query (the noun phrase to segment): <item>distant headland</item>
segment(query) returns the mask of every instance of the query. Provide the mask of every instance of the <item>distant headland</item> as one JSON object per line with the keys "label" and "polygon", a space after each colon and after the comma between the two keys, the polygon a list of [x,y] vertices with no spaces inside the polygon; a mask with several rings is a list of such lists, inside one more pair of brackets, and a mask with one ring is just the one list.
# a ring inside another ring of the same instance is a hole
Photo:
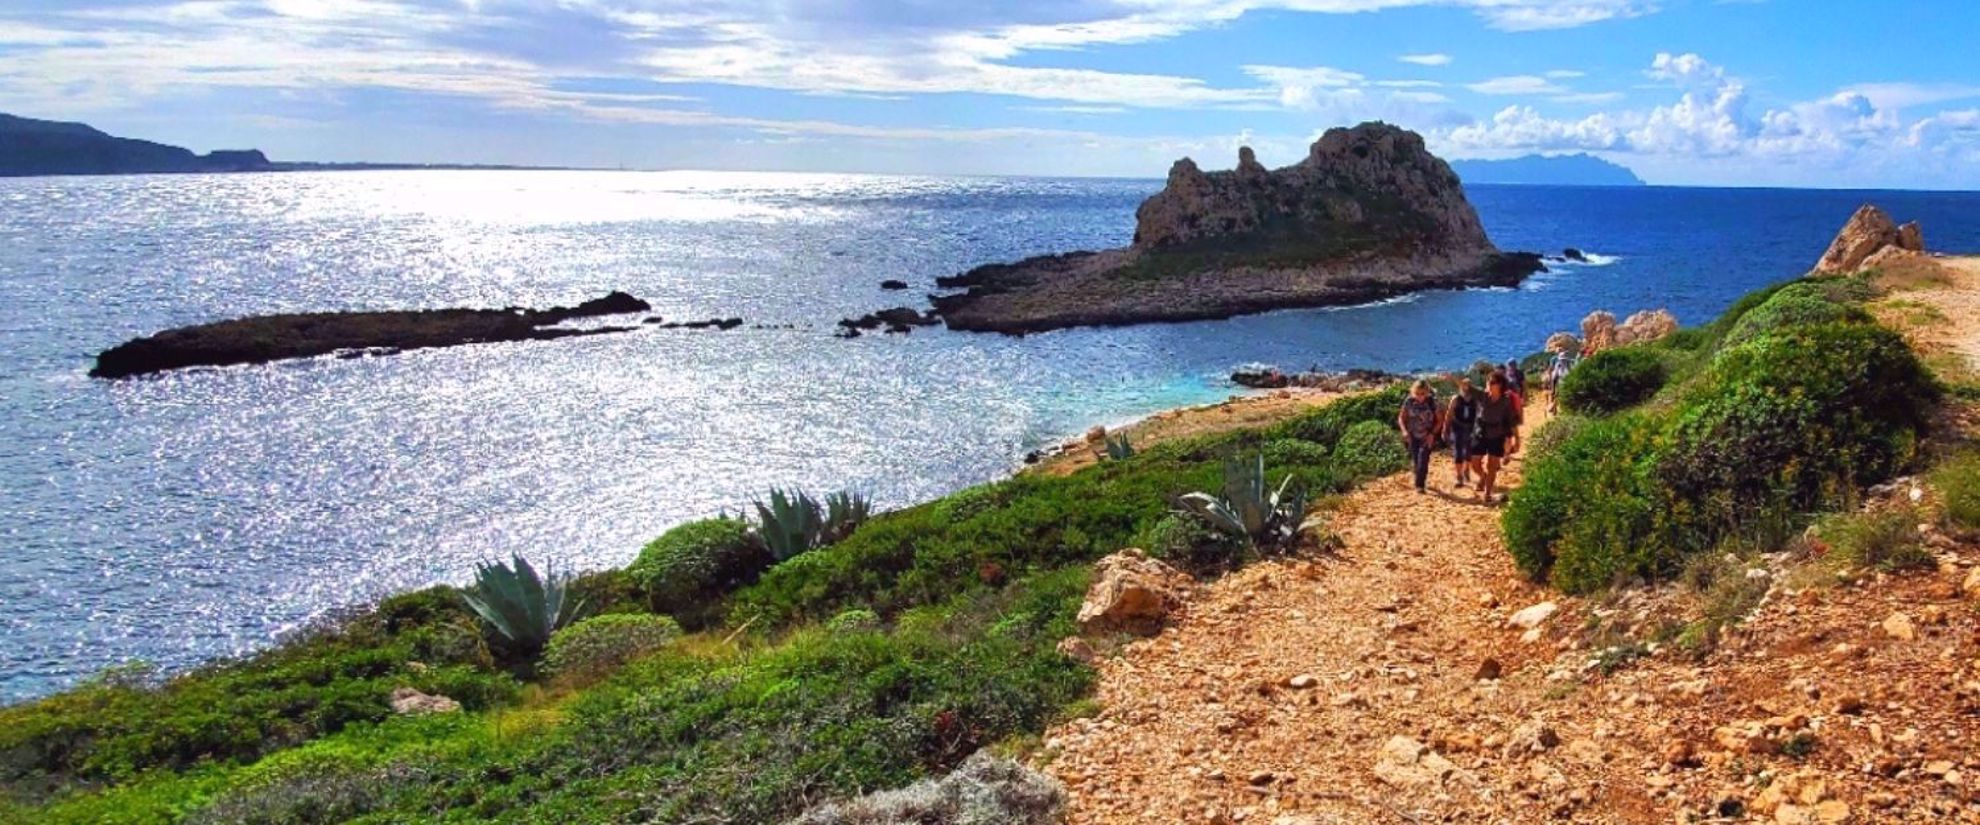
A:
{"label": "distant headland", "polygon": [[1643,186],[1647,183],[1626,166],[1583,153],[1568,155],[1529,155],[1506,159],[1467,159],[1449,161],[1452,168],[1466,183],[1477,184],[1577,185],[1584,186]]}
{"label": "distant headland", "polygon": [[183,173],[222,173],[342,170],[447,169],[535,169],[540,167],[442,164],[272,162],[258,149],[218,150],[200,155],[186,148],[144,140],[113,136],[86,124],[35,119],[0,113],[0,177],[55,175],[101,175]]}
{"label": "distant headland", "polygon": [[1241,149],[1236,170],[1206,173],[1187,157],[1174,163],[1164,189],[1140,204],[1132,246],[1120,249],[1041,256],[1009,264],[990,264],[937,282],[966,292],[934,298],[935,313],[952,329],[1021,333],[1079,326],[1213,319],[1276,309],[1366,303],[1420,290],[1514,285],[1543,267],[1539,255],[1501,252],[1491,243],[1451,167],[1428,151],[1420,135],[1389,124],[1374,122],[1326,131],[1300,163],[1273,171],[1261,165],[1249,148]]}

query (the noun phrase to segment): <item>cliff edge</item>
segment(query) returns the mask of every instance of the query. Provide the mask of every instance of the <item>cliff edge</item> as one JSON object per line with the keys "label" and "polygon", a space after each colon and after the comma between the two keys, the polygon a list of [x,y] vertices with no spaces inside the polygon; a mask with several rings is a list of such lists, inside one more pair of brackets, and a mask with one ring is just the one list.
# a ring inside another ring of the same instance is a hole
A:
{"label": "cliff edge", "polygon": [[1217,318],[1283,308],[1361,303],[1424,289],[1513,285],[1542,267],[1537,255],[1500,252],[1487,237],[1454,172],[1426,149],[1420,135],[1388,124],[1368,123],[1326,131],[1300,163],[1272,171],[1261,165],[1249,148],[1241,149],[1235,170],[1205,173],[1188,157],[1175,163],[1162,190],[1139,206],[1133,245],[1121,249],[1042,256],[1010,264],[992,264],[937,283],[968,291],[935,299],[935,309],[952,329],[1022,333],[1066,327]]}

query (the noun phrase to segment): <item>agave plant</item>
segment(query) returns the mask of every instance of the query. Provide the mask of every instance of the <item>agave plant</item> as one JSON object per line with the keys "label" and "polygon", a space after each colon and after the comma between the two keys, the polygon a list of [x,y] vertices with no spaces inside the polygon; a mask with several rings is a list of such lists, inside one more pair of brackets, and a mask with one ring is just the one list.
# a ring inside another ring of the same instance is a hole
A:
{"label": "agave plant", "polygon": [[839,492],[827,495],[825,525],[823,543],[831,543],[844,539],[871,517],[873,508],[870,500],[858,492]]}
{"label": "agave plant", "polygon": [[1223,468],[1224,488],[1222,497],[1195,491],[1178,499],[1188,510],[1218,529],[1258,546],[1275,546],[1290,540],[1301,530],[1308,496],[1307,488],[1290,474],[1272,491],[1268,493],[1263,454],[1250,461],[1234,458],[1226,461]]}
{"label": "agave plant", "polygon": [[823,502],[800,490],[772,489],[768,502],[759,500],[752,505],[756,511],[757,533],[764,545],[778,562],[843,539],[871,516],[872,506],[870,501],[858,493],[841,492],[828,495]]}
{"label": "agave plant", "polygon": [[1119,461],[1131,458],[1136,452],[1126,433],[1115,433],[1107,436],[1105,440],[1105,448],[1107,457],[1111,460]]}
{"label": "agave plant", "polygon": [[505,638],[531,654],[541,651],[553,633],[581,616],[586,606],[582,598],[573,601],[569,586],[571,577],[553,573],[547,577],[539,574],[520,554],[513,556],[513,566],[498,562],[477,564],[476,581],[461,594],[473,611]]}

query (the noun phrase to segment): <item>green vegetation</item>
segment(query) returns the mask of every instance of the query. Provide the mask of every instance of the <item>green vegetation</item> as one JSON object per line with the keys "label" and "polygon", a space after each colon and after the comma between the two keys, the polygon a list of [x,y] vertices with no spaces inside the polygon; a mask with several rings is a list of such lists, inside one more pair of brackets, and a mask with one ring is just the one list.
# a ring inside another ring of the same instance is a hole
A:
{"label": "green vegetation", "polygon": [[1930,477],[1930,481],[1942,498],[1945,516],[1952,526],[1964,530],[1980,530],[1980,452],[1969,451],[1956,456],[1937,467]]}
{"label": "green vegetation", "polygon": [[1852,502],[1862,487],[1888,478],[1911,463],[1940,390],[1901,337],[1873,323],[1856,303],[1871,295],[1861,278],[1797,282],[1751,295],[1715,323],[1681,339],[1616,350],[1618,367],[1587,384],[1635,384],[1615,379],[1625,361],[1667,369],[1670,384],[1647,405],[1645,392],[1603,391],[1604,399],[1637,395],[1639,403],[1600,420],[1565,419],[1543,431],[1522,487],[1515,492],[1501,522],[1509,549],[1524,572],[1573,593],[1593,592],[1625,580],[1671,577],[1694,556],[1735,542],[1779,544],[1804,515]]}
{"label": "green vegetation", "polygon": [[724,517],[691,522],[677,526],[646,546],[627,572],[637,587],[646,593],[653,609],[673,616],[685,626],[696,630],[721,620],[720,601],[736,589],[754,581],[775,561],[742,520]]}
{"label": "green vegetation", "polygon": [[1570,412],[1597,415],[1605,415],[1640,404],[1654,395],[1668,380],[1668,371],[1660,355],[1645,347],[1624,347],[1596,353],[1567,374],[1558,390],[1562,407]]}
{"label": "green vegetation", "polygon": [[1813,537],[1825,548],[1824,559],[1837,572],[1864,570],[1891,571],[1929,567],[1935,564],[1934,556],[1925,549],[1916,527],[1920,521],[1920,515],[1909,507],[1865,513],[1835,514],[1819,520],[1812,531]]}
{"label": "green vegetation", "polygon": [[[946,774],[983,746],[1034,736],[1055,720],[1090,710],[1091,669],[1055,651],[1072,626],[1094,559],[1139,542],[1168,549],[1192,570],[1213,574],[1250,557],[1248,548],[1177,512],[1182,493],[1219,487],[1226,458],[1269,454],[1273,475],[1288,474],[1316,495],[1334,493],[1402,465],[1367,458],[1373,447],[1339,444],[1349,431],[1383,431],[1401,397],[1398,390],[1341,401],[1271,427],[1161,444],[1063,476],[1023,475],[861,521],[855,500],[819,502],[820,545],[778,563],[757,524],[724,517],[680,525],[648,545],[629,568],[561,580],[567,604],[593,604],[602,614],[551,633],[541,659],[484,624],[454,587],[396,597],[271,650],[157,683],[125,675],[0,712],[0,822],[694,821],[715,810],[735,822],[783,822],[821,799],[846,798]],[[389,697],[400,686],[458,699],[465,714],[394,716]],[[677,637],[669,617],[692,632]],[[804,497],[785,494],[786,511]]]}
{"label": "green vegetation", "polygon": [[1292,474],[1287,474],[1275,490],[1269,493],[1265,463],[1262,454],[1251,461],[1234,458],[1224,462],[1222,496],[1193,491],[1178,498],[1189,511],[1220,531],[1247,542],[1255,548],[1273,548],[1283,546],[1295,540],[1305,519],[1308,491]]}
{"label": "green vegetation", "polygon": [[546,674],[566,682],[592,683],[634,659],[660,650],[681,635],[681,628],[672,618],[648,614],[607,614],[586,619],[559,631],[551,638],[543,656],[543,669]]}
{"label": "green vegetation", "polygon": [[758,538],[776,562],[781,562],[839,540],[850,534],[871,516],[871,504],[861,495],[842,492],[828,495],[823,504],[803,491],[772,490],[768,504],[759,500],[753,505],[758,515],[756,527]]}
{"label": "green vegetation", "polygon": [[569,577],[555,574],[542,577],[522,556],[516,555],[512,565],[496,562],[477,565],[475,583],[461,592],[461,597],[479,617],[526,656],[539,653],[557,630],[581,615],[587,606],[582,598],[570,599]]}

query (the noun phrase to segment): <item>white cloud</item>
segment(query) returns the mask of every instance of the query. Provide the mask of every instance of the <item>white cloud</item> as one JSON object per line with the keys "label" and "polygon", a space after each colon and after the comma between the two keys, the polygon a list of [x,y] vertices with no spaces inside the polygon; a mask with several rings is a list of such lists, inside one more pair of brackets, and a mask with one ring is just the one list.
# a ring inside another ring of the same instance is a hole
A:
{"label": "white cloud", "polygon": [[1911,83],[1862,83],[1845,87],[1842,91],[1862,95],[1878,108],[1896,109],[1976,98],[1980,98],[1980,85],[1948,83],[1925,84]]}
{"label": "white cloud", "polygon": [[1545,77],[1552,79],[1572,79],[1586,76],[1586,71],[1558,69],[1545,72]]}
{"label": "white cloud", "polygon": [[1534,95],[1567,93],[1569,90],[1543,77],[1534,75],[1515,75],[1492,78],[1484,81],[1466,84],[1465,88],[1481,94],[1498,95]]}
{"label": "white cloud", "polygon": [[1441,53],[1427,53],[1425,54],[1408,54],[1402,55],[1397,58],[1401,62],[1424,66],[1444,66],[1450,64],[1453,59],[1450,55]]}

